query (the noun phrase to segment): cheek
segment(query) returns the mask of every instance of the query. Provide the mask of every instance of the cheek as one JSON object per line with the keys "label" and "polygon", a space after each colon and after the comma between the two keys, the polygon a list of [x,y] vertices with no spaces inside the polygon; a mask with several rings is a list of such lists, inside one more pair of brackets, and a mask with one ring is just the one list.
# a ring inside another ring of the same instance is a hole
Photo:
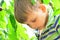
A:
{"label": "cheek", "polygon": [[45,20],[45,16],[39,16],[35,23],[36,26],[41,27],[39,26],[44,26]]}
{"label": "cheek", "polygon": [[30,23],[30,27],[35,29],[39,27],[40,27],[40,20],[37,19],[35,22]]}
{"label": "cheek", "polygon": [[42,20],[41,19],[37,19],[35,23],[36,28],[37,27],[40,27],[42,24]]}

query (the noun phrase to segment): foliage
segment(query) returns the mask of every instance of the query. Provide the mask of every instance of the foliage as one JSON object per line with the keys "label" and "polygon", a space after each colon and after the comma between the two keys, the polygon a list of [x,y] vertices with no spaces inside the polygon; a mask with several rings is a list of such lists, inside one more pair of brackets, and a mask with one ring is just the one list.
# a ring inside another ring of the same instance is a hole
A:
{"label": "foliage", "polygon": [[29,38],[27,34],[25,32],[26,29],[23,27],[22,26],[22,25],[17,22],[14,17],[14,0],[4,0],[0,0],[1,1],[0,4],[0,5],[3,9],[4,10],[0,11],[0,40],[28,40]]}

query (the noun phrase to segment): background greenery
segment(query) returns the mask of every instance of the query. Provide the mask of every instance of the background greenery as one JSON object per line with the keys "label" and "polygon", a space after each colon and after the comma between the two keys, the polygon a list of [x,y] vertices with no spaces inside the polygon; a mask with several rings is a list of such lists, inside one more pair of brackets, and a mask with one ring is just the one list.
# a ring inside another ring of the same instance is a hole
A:
{"label": "background greenery", "polygon": [[[26,29],[23,27],[22,26],[22,25],[15,20],[14,15],[14,0],[0,0],[0,7],[4,8],[2,9],[4,10],[0,11],[0,40],[37,40],[35,39],[33,38],[35,37],[29,38],[29,36],[25,33]],[[54,15],[53,16],[59,15],[60,13],[60,0],[51,0],[53,9],[54,11]],[[49,4],[50,0],[43,0],[42,2],[47,5]],[[59,19],[59,23],[60,25],[60,21]],[[32,2],[34,2],[33,0]]]}

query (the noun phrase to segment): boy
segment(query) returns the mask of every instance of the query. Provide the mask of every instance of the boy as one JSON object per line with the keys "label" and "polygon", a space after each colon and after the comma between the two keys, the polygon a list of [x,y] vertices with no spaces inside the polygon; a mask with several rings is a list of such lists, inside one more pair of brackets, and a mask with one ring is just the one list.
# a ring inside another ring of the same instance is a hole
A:
{"label": "boy", "polygon": [[[16,18],[18,22],[23,23],[28,25],[32,28],[34,29],[38,29],[40,31],[40,35],[37,36],[39,37],[38,40],[56,40],[60,38],[60,31],[59,33],[60,27],[59,29],[60,25],[59,26],[58,21],[60,16],[59,16],[51,22],[53,23],[51,24],[47,24],[51,21],[49,21],[49,16],[48,12],[49,12],[44,4],[41,3],[41,0],[15,0],[15,7],[14,5],[15,9],[15,18]],[[34,1],[34,3],[31,2]]]}

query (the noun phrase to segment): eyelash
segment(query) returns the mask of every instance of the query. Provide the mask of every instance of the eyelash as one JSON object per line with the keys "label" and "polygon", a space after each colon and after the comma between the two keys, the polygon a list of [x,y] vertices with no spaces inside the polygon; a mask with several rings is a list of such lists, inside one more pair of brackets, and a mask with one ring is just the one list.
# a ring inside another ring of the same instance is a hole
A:
{"label": "eyelash", "polygon": [[37,20],[35,19],[30,22],[35,22]]}
{"label": "eyelash", "polygon": [[26,25],[31,26],[29,24]]}

